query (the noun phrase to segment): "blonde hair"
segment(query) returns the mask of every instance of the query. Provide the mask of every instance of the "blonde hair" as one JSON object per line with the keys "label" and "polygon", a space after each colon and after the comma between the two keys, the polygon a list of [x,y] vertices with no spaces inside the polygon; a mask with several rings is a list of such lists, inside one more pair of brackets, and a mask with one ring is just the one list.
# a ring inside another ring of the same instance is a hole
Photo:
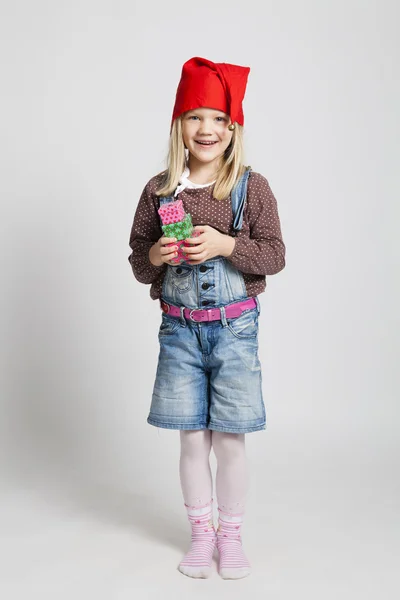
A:
{"label": "blonde hair", "polygon": [[[243,127],[236,122],[231,142],[223,155],[214,186],[213,195],[215,199],[222,200],[228,198],[234,186],[246,168],[243,164]],[[185,149],[182,132],[181,116],[174,120],[171,131],[169,143],[169,150],[167,160],[167,170],[162,173],[161,187],[157,190],[157,195],[162,196],[169,196],[174,192],[179,182],[179,180],[186,166],[186,158]]]}

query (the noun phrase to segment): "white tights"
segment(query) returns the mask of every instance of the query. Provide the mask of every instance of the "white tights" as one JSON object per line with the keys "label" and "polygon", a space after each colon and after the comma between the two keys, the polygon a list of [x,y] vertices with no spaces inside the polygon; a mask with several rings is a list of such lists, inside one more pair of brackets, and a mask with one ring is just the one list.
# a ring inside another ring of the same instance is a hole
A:
{"label": "white tights", "polygon": [[181,448],[179,470],[183,496],[186,505],[192,507],[200,507],[208,503],[212,497],[212,476],[209,459],[211,448],[213,448],[217,462],[216,485],[216,494],[219,508],[231,513],[241,513],[244,509],[246,496],[248,489],[248,478],[247,463],[245,451],[245,435],[202,430],[188,431],[184,430],[180,432]]}

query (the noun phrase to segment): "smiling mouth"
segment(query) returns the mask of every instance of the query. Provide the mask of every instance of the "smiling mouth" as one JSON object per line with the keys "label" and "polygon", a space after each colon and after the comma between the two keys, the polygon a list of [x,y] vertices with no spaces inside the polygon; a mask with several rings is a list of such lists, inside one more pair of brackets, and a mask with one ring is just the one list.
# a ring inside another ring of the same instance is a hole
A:
{"label": "smiling mouth", "polygon": [[195,140],[195,142],[203,146],[211,146],[217,143],[217,141],[205,141]]}

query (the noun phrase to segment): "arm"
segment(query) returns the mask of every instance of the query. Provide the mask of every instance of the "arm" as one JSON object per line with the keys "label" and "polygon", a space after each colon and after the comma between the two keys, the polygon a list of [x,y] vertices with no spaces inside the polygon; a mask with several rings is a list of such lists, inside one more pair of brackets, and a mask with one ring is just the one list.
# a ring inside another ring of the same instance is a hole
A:
{"label": "arm", "polygon": [[161,238],[162,234],[157,208],[156,198],[151,192],[150,181],[144,189],[139,200],[136,210],[131,231],[129,245],[132,251],[128,258],[130,264],[135,278],[140,282],[146,284],[150,284],[154,282],[166,268],[165,263],[160,266],[155,266],[150,262],[149,253],[152,246]]}
{"label": "arm", "polygon": [[227,258],[235,267],[244,273],[263,275],[274,275],[283,269],[285,265],[285,247],[282,237],[276,200],[265,177],[257,173],[253,173],[249,176],[246,209],[248,219],[244,219],[243,227],[235,239],[235,245],[232,253]]}

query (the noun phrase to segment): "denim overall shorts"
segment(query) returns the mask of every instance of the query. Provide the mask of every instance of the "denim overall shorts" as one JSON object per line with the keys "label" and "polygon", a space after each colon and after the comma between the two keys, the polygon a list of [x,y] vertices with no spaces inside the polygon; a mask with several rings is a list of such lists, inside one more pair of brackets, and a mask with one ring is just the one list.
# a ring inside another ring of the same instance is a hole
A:
{"label": "denim overall shorts", "polygon": [[[166,303],[181,307],[181,318],[162,312],[159,334],[160,348],[150,410],[147,422],[156,427],[181,430],[196,430],[207,429],[231,433],[249,433],[266,428],[266,416],[262,393],[262,381],[261,366],[258,355],[258,323],[260,304],[256,296],[256,307],[245,311],[237,318],[226,318],[223,306],[248,299],[242,273],[222,257],[218,256],[198,265],[183,264],[176,266],[168,265],[162,288],[162,298]],[[231,193],[234,216],[234,230],[238,231],[242,226],[243,210],[247,188],[248,170]],[[216,321],[196,322],[183,316],[183,307],[192,309],[221,308],[221,319]],[[161,198],[161,202],[170,201],[174,198]]]}

